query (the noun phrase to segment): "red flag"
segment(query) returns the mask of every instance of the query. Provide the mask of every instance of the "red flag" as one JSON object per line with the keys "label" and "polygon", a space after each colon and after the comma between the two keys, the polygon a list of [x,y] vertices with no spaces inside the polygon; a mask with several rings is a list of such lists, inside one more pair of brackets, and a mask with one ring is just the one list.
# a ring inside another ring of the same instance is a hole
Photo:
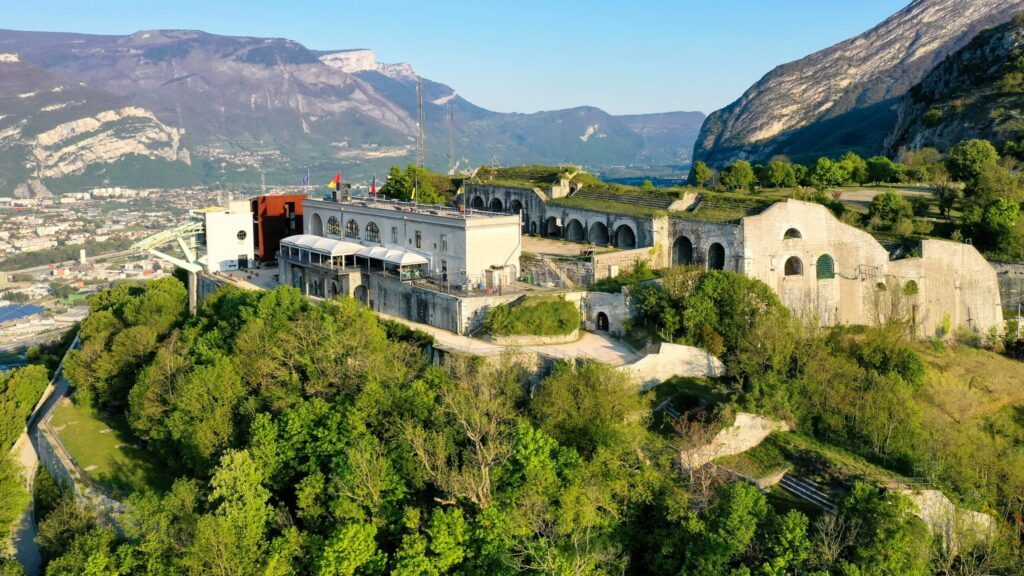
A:
{"label": "red flag", "polygon": [[336,190],[340,190],[341,176],[340,172],[338,172],[330,183],[329,185]]}
{"label": "red flag", "polygon": [[376,178],[374,174],[370,190],[370,194],[376,194],[377,189],[376,188]]}

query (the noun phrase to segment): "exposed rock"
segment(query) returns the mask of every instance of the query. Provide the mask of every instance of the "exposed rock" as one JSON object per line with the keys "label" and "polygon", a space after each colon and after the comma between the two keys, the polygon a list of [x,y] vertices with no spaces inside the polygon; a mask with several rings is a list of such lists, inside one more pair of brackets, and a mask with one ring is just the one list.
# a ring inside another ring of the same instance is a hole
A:
{"label": "exposed rock", "polygon": [[982,29],[1005,22],[1024,7],[1024,0],[915,0],[911,4],[869,31],[799,60],[778,67],[762,78],[735,102],[709,116],[703,126],[695,148],[695,158],[721,165],[741,157],[762,161],[775,154],[784,153],[799,159],[851,148],[867,153],[878,152],[895,119],[890,101],[901,96],[944,58],[965,45]]}
{"label": "exposed rock", "polygon": [[994,527],[994,519],[986,514],[958,508],[944,493],[938,490],[913,490],[904,488],[899,490],[916,506],[915,515],[922,519],[933,534],[941,535],[946,546],[958,549],[964,544],[990,535]]}
{"label": "exposed rock", "polygon": [[695,469],[718,458],[742,453],[757,446],[773,432],[787,431],[791,428],[785,422],[754,414],[741,412],[736,415],[733,425],[722,430],[706,445],[680,450],[679,454],[680,462],[686,469]]}
{"label": "exposed rock", "polygon": [[1024,82],[1006,86],[1005,80],[1013,80],[1019,72],[1020,56],[1024,49],[1024,15],[1005,24],[982,32],[966,46],[947,58],[927,75],[924,80],[900,99],[897,109],[897,124],[886,142],[888,154],[895,154],[902,148],[915,149],[930,146],[945,150],[964,139],[985,138],[999,145],[1007,141],[1016,141],[1024,137],[1024,119],[1021,112],[1024,107]]}

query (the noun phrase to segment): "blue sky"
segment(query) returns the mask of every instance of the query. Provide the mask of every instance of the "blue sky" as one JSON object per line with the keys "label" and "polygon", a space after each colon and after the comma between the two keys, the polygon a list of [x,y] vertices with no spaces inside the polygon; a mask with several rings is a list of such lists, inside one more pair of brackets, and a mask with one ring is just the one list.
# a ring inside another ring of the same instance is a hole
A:
{"label": "blue sky", "polygon": [[591,104],[617,114],[686,110],[712,111],[729,103],[771,68],[865,31],[907,4],[908,0],[560,0],[476,0],[405,0],[323,1],[307,0],[230,2],[213,0],[148,1],[144,0],[3,0],[1,28],[124,35],[141,29],[188,28],[223,34],[286,37],[314,49],[374,48],[382,62],[409,61],[423,77],[451,85],[471,102],[498,111],[530,112]]}

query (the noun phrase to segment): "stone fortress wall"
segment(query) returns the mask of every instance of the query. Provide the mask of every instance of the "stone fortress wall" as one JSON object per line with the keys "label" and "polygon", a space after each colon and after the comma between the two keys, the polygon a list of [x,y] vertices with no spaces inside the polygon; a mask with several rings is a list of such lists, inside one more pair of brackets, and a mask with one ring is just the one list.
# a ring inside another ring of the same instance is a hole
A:
{"label": "stone fortress wall", "polygon": [[706,269],[723,269],[743,273],[767,283],[797,315],[816,318],[821,325],[874,324],[901,313],[916,324],[922,336],[936,336],[946,324],[953,330],[964,326],[981,333],[1004,328],[997,272],[973,246],[941,240],[923,240],[920,255],[891,261],[888,251],[869,233],[840,222],[827,208],[819,204],[794,200],[777,203],[760,213],[732,223],[707,222],[689,217],[649,217],[615,214],[546,203],[548,199],[576,191],[558,185],[547,191],[536,188],[467,183],[463,198],[469,207],[499,211],[520,211],[524,233],[623,249],[629,258],[602,255],[603,261],[594,263],[595,272],[613,262],[621,272],[638,259],[647,259],[654,268],[683,264],[703,265]]}

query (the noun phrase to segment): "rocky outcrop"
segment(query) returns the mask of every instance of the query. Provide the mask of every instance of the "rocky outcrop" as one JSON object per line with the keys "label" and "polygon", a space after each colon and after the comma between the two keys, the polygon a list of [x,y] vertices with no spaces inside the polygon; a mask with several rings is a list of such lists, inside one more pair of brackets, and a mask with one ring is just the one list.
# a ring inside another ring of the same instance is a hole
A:
{"label": "rocky outcrop", "polygon": [[917,0],[868,32],[796,61],[778,67],[766,75],[732,104],[711,114],[704,123],[695,147],[695,158],[720,165],[741,157],[762,161],[775,154],[784,153],[797,158],[835,152],[843,148],[877,152],[895,120],[891,102],[921,80],[937,63],[966,44],[982,29],[1005,22],[1024,7],[1024,0]]}
{"label": "rocky outcrop", "polygon": [[188,163],[189,157],[183,153],[179,154],[180,144],[180,134],[178,130],[167,126],[158,121],[151,112],[137,107],[126,107],[121,109],[105,111],[97,115],[63,123],[36,136],[32,142],[32,153],[37,163],[37,176],[41,178],[57,178],[81,172],[90,165],[111,163],[132,154],[171,161],[181,160]]}
{"label": "rocky outcrop", "polygon": [[757,446],[772,433],[786,431],[790,429],[786,422],[754,414],[739,412],[733,424],[717,433],[713,439],[706,445],[685,448],[679,451],[679,458],[681,465],[688,469],[695,469],[718,458],[742,453]]}
{"label": "rocky outcrop", "polygon": [[928,74],[923,81],[901,98],[897,107],[897,123],[886,142],[887,153],[895,155],[901,148],[916,149],[929,146],[945,150],[964,139],[985,138],[999,145],[1007,141],[1017,141],[1024,137],[1024,127],[1018,114],[1024,105],[1024,82],[1019,79],[1019,59],[1024,47],[1024,13],[1005,24],[982,32],[966,46],[947,58]]}
{"label": "rocky outcrop", "polygon": [[675,377],[699,377],[716,378],[725,376],[726,368],[722,361],[708,352],[700,348],[669,343],[661,343],[658,351],[647,355],[633,363],[620,368],[629,373],[646,390]]}

